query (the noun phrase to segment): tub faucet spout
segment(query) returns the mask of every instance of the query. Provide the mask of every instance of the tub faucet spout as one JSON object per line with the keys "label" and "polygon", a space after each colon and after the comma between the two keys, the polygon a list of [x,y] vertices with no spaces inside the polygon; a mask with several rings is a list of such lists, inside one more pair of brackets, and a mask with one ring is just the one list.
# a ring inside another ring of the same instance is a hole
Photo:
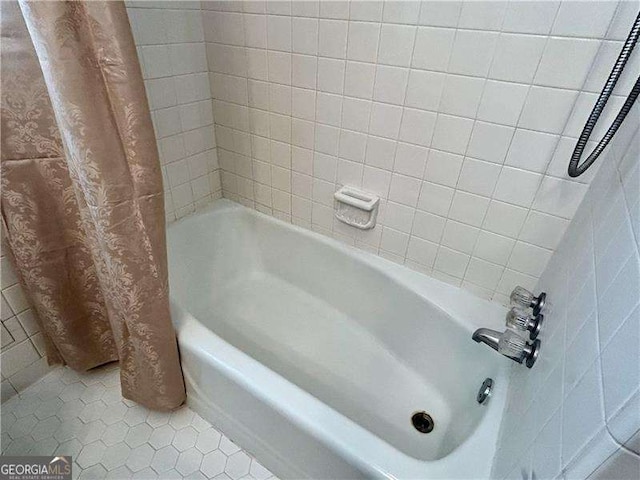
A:
{"label": "tub faucet spout", "polygon": [[485,344],[497,351],[498,349],[499,341],[502,334],[499,332],[491,329],[485,328],[480,328],[475,331],[472,337],[474,341]]}
{"label": "tub faucet spout", "polygon": [[519,363],[525,363],[527,367],[531,368],[537,360],[541,343],[537,338],[533,343],[529,343],[523,338],[515,332],[509,329],[504,332],[500,332],[486,328],[479,328],[473,334],[472,339],[478,343],[483,343],[510,359]]}

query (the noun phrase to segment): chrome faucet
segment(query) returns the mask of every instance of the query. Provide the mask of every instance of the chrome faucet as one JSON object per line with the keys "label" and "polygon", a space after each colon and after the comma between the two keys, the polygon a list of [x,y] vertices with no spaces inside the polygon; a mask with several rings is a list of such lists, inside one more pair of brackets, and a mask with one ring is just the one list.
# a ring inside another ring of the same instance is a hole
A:
{"label": "chrome faucet", "polygon": [[475,331],[472,337],[474,341],[479,343],[483,343],[498,351],[498,347],[501,334],[500,332],[491,329],[485,328],[480,328]]}
{"label": "chrome faucet", "polygon": [[541,342],[537,339],[530,344],[523,338],[512,330],[508,329],[503,333],[487,328],[480,328],[475,331],[472,337],[474,341],[485,344],[497,351],[501,354],[521,364],[524,362],[528,368],[532,368],[538,358]]}

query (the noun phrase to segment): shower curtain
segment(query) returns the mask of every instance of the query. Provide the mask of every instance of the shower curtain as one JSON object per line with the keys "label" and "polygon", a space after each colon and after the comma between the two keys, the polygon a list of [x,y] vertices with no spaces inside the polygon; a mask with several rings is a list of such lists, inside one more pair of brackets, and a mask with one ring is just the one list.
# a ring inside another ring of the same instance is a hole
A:
{"label": "shower curtain", "polygon": [[118,359],[123,395],[152,409],[167,410],[184,403],[185,391],[169,309],[163,193],[159,159],[137,56],[124,4],[112,1],[42,2],[0,2],[2,21],[1,170],[2,178],[1,209],[5,232],[5,245],[38,317],[46,340],[48,362],[66,364],[80,372]]}

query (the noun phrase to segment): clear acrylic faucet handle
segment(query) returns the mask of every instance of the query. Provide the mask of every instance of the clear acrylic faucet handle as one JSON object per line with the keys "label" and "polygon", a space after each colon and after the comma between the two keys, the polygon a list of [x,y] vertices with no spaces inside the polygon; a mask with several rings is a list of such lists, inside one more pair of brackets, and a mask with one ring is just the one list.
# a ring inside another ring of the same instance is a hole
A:
{"label": "clear acrylic faucet handle", "polygon": [[529,337],[531,340],[535,340],[539,334],[541,329],[544,317],[542,314],[532,315],[526,310],[519,307],[512,307],[506,316],[506,325],[507,327],[517,331],[529,332]]}
{"label": "clear acrylic faucet handle", "polygon": [[512,306],[518,306],[522,308],[529,308],[533,302],[534,296],[531,292],[520,286],[516,286],[510,295],[510,299]]}
{"label": "clear acrylic faucet handle", "polygon": [[504,355],[517,360],[521,362],[524,355],[524,351],[527,344],[525,339],[512,330],[507,329],[500,337],[498,345],[498,352]]}
{"label": "clear acrylic faucet handle", "polygon": [[529,318],[529,314],[524,310],[518,307],[514,307],[507,313],[506,320],[506,325],[510,328],[517,330],[526,330],[528,323]]}
{"label": "clear acrylic faucet handle", "polygon": [[532,308],[534,315],[538,315],[544,306],[546,298],[546,293],[543,292],[537,297],[531,292],[520,286],[516,286],[510,296],[510,302],[512,306],[519,307],[523,309]]}

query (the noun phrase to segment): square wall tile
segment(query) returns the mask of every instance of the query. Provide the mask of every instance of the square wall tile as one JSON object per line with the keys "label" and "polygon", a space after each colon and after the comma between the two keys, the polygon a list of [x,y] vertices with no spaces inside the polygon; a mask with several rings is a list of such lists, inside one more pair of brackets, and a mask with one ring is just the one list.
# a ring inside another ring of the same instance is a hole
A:
{"label": "square wall tile", "polygon": [[463,156],[432,149],[429,154],[427,165],[425,171],[424,178],[433,183],[444,185],[451,187],[456,187],[463,161]]}
{"label": "square wall tile", "polygon": [[362,22],[351,22],[349,25],[348,40],[347,59],[366,62],[375,62],[377,58],[379,37],[380,37],[380,24],[376,23]]}
{"label": "square wall tile", "polygon": [[409,67],[413,51],[413,46],[416,28],[412,26],[404,25],[383,24],[380,33],[380,45],[377,57],[377,61],[382,64]]}
{"label": "square wall tile", "polygon": [[467,157],[464,161],[458,182],[458,188],[467,192],[485,196],[490,196],[493,192],[501,170],[500,166],[495,164],[474,159]]}
{"label": "square wall tile", "polygon": [[466,30],[458,30],[454,43],[449,64],[449,71],[453,73],[486,77],[488,73],[495,46],[498,36],[496,32],[490,32]]}
{"label": "square wall tile", "polygon": [[347,21],[329,20],[320,19],[319,24],[319,42],[318,53],[323,56],[342,59],[346,57],[347,37]]}
{"label": "square wall tile", "polygon": [[454,196],[449,216],[454,219],[467,224],[475,226],[480,226],[482,223],[489,204],[489,200],[488,198],[460,191],[457,191]]}
{"label": "square wall tile", "polygon": [[530,83],[533,79],[541,59],[546,42],[546,38],[539,36],[503,33],[498,37],[496,50],[489,74],[490,77],[499,80],[523,83]]}
{"label": "square wall tile", "polygon": [[416,34],[415,45],[411,67],[435,71],[446,71],[449,63],[449,59],[453,46],[455,35],[455,31],[450,29],[423,27],[419,27]]}

